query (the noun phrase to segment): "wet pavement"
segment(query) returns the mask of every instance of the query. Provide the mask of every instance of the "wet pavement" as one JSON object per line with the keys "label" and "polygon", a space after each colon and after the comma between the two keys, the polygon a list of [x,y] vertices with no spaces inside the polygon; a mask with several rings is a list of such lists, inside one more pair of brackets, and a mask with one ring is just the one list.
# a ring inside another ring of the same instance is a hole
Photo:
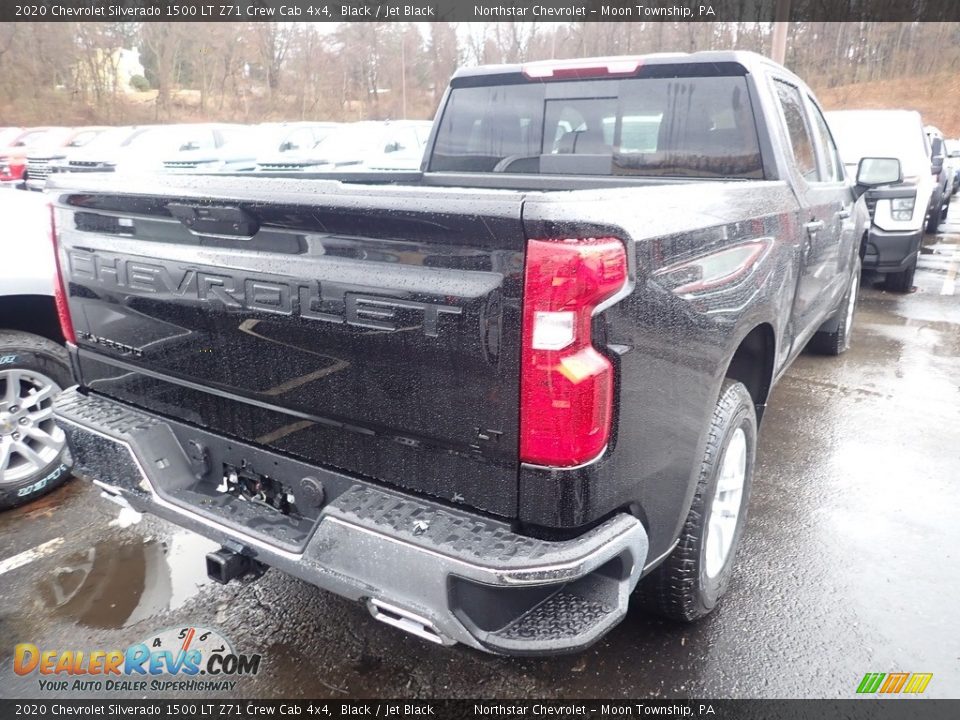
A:
{"label": "wet pavement", "polygon": [[444,650],[374,621],[363,608],[274,571],[252,584],[222,587],[205,580],[203,558],[211,542],[148,516],[138,522],[106,500],[87,482],[75,481],[26,508],[0,515],[0,697],[78,696],[71,692],[40,693],[35,675],[21,678],[12,672],[13,644],[28,641],[49,649],[121,649],[170,627],[217,627],[239,652],[262,653],[264,662],[258,675],[240,678],[234,696],[340,698],[475,697],[851,697],[865,672],[933,672],[926,696],[960,698],[960,234],[960,198],[955,198],[947,224],[926,240],[912,295],[882,292],[876,278],[865,276],[851,351],[837,359],[803,354],[773,392],[763,424],[748,526],[731,589],[717,613],[690,627],[662,621],[633,608],[624,623],[597,645],[580,655],[541,659],[502,659],[461,647]]}

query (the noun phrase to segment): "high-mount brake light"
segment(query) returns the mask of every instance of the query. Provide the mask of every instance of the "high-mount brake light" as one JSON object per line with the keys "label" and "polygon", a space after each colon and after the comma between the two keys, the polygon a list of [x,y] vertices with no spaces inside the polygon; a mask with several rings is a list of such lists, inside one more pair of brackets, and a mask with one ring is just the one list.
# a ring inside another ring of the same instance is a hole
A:
{"label": "high-mount brake light", "polygon": [[522,74],[530,80],[588,79],[593,78],[631,76],[636,74],[644,62],[638,58],[615,58],[607,61],[595,59],[586,64],[581,61],[544,61],[528,63],[522,66]]}
{"label": "high-mount brake light", "polygon": [[624,243],[615,238],[587,238],[583,239],[531,239],[527,244],[523,305],[520,431],[520,455],[523,462],[550,467],[570,467],[595,459],[608,443],[611,428],[614,370],[610,361],[593,347],[591,333],[592,319],[598,307],[618,294],[630,281]]}
{"label": "high-mount brake light", "polygon": [[56,211],[52,202],[49,206],[51,241],[55,263],[54,294],[55,304],[62,334],[67,342],[76,345],[76,340],[75,332],[69,310],[60,259],[59,248],[59,238],[56,225]]}

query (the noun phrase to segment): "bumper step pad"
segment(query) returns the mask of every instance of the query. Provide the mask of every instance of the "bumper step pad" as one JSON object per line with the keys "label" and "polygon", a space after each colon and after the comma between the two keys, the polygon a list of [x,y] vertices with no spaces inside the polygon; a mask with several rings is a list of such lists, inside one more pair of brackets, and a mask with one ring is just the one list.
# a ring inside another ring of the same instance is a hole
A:
{"label": "bumper step pad", "polygon": [[548,600],[532,609],[512,624],[494,635],[508,642],[538,640],[560,640],[577,637],[613,613],[613,607],[586,599],[564,589],[551,596]]}

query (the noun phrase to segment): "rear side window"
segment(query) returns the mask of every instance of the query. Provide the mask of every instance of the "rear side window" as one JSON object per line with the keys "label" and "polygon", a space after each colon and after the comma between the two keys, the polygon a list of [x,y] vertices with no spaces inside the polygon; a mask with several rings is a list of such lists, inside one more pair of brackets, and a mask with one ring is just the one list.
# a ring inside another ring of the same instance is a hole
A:
{"label": "rear side window", "polygon": [[810,102],[813,112],[818,141],[824,152],[827,174],[826,181],[842,181],[844,177],[838,151],[834,143],[827,125],[822,113],[815,103],[811,100]]}
{"label": "rear side window", "polygon": [[763,173],[755,122],[745,78],[738,76],[713,77],[641,78],[542,83],[454,88],[440,123],[430,166],[432,171],[629,176],[763,178]]}
{"label": "rear side window", "polygon": [[535,156],[540,153],[543,104],[543,86],[509,85],[502,86],[454,89],[451,94],[443,115],[431,165],[432,170],[472,172],[492,172],[500,165],[515,158]]}
{"label": "rear side window", "polygon": [[798,88],[778,80],[774,82],[783,112],[796,166],[801,175],[808,181],[819,181],[819,176],[810,133],[805,120],[801,96]]}

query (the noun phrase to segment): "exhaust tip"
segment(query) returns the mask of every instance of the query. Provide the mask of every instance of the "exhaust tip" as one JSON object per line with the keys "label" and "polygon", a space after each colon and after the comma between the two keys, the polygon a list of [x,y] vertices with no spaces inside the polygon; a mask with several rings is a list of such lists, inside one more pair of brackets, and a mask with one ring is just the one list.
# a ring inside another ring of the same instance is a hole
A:
{"label": "exhaust tip", "polygon": [[375,598],[369,598],[367,602],[368,610],[375,619],[404,631],[427,641],[443,645],[452,645],[456,643],[442,634],[429,620],[394,605]]}

